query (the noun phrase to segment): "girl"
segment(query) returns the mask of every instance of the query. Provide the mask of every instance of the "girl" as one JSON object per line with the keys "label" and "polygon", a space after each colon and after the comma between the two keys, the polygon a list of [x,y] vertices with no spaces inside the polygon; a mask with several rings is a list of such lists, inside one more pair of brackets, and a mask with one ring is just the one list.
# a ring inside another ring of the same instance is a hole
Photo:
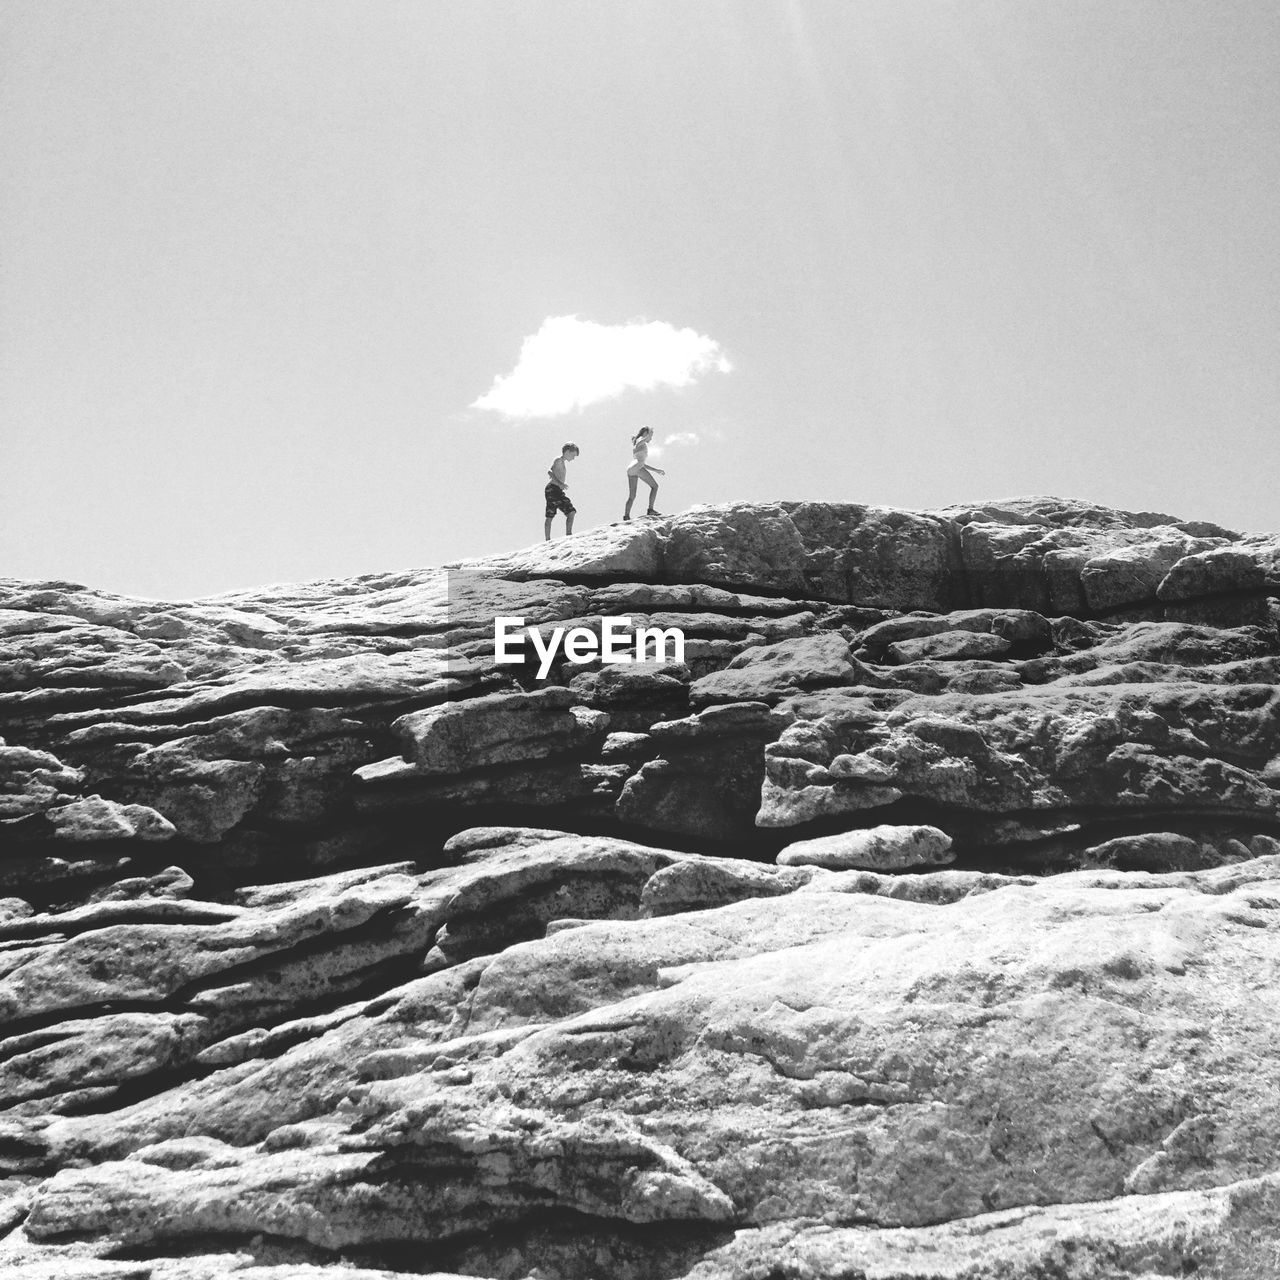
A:
{"label": "girl", "polygon": [[654,473],[665,475],[665,471],[647,464],[648,447],[652,436],[652,428],[644,425],[632,439],[634,461],[627,471],[629,493],[624,512],[623,521],[630,521],[632,508],[637,492],[637,481],[642,479],[649,487],[650,491],[647,515],[658,516],[662,515],[654,506],[658,485],[654,477]]}

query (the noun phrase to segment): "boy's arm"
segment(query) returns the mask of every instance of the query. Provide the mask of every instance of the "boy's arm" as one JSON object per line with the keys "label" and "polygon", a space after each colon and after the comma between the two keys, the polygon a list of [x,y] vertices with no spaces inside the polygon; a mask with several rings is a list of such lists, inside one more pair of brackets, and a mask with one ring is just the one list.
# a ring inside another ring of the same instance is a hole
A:
{"label": "boy's arm", "polygon": [[549,473],[554,481],[563,488],[567,488],[565,463],[562,457],[558,457],[553,462]]}

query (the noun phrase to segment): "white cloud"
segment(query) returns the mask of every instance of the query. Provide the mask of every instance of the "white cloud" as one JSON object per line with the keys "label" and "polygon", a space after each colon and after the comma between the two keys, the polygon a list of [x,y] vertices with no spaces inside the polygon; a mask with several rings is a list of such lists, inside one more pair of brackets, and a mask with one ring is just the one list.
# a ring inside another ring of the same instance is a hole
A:
{"label": "white cloud", "polygon": [[678,329],[665,321],[638,321],[617,325],[601,325],[572,316],[547,317],[537,332],[524,340],[516,367],[511,373],[497,378],[491,389],[470,407],[491,410],[512,418],[552,417],[617,396],[628,389],[651,390],[660,386],[679,388],[691,384],[697,376],[710,371],[728,372],[733,368],[718,342],[689,328]]}
{"label": "white cloud", "polygon": [[694,446],[700,443],[701,436],[696,432],[688,431],[669,434],[665,438],[665,444],[675,446]]}

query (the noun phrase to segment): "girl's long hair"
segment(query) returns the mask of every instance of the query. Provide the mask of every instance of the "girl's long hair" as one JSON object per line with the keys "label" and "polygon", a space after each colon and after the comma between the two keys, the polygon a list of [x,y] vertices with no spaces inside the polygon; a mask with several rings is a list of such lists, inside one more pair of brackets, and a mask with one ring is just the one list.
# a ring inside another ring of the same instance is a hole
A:
{"label": "girl's long hair", "polygon": [[631,438],[633,446],[644,436],[652,437],[652,428],[647,426],[642,426],[637,434]]}

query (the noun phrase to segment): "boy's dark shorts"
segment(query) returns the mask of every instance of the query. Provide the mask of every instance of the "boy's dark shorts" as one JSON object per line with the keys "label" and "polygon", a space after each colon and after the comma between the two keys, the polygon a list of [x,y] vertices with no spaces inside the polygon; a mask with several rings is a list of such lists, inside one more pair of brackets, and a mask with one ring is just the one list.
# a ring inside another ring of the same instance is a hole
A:
{"label": "boy's dark shorts", "polygon": [[567,493],[559,486],[550,482],[545,487],[545,519],[551,519],[556,515],[557,511],[562,512],[567,517],[576,514],[576,509],[569,500]]}

